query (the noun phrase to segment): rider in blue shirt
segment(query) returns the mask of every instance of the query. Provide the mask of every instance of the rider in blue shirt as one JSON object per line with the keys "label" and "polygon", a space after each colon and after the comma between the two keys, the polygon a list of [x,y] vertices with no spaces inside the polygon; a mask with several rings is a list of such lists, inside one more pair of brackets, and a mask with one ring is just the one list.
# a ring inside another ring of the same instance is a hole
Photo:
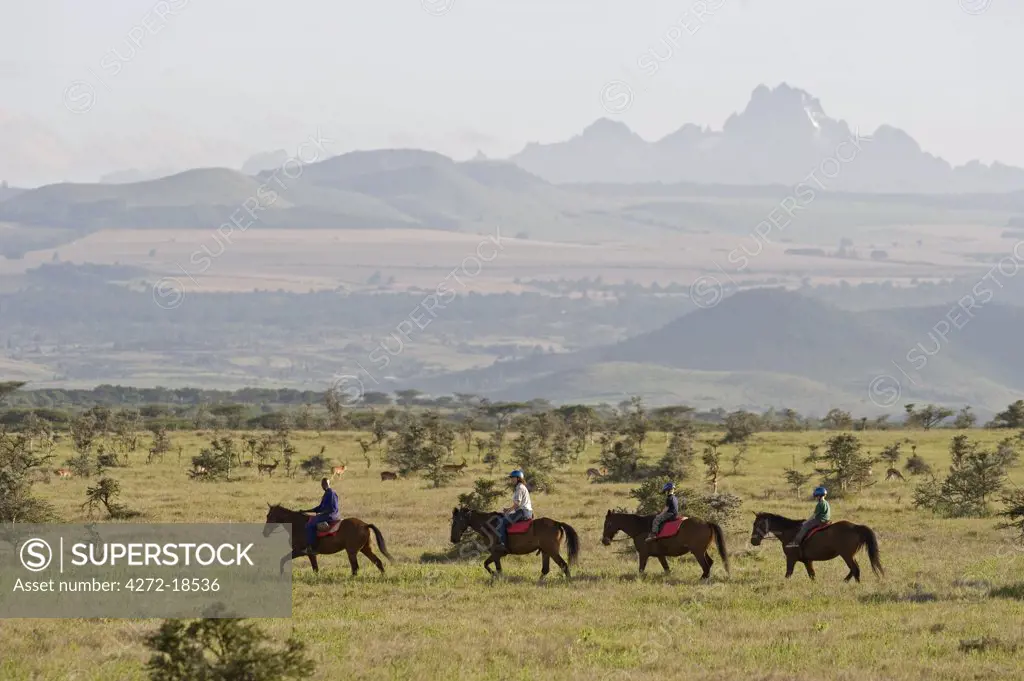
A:
{"label": "rider in blue shirt", "polygon": [[307,554],[313,554],[317,537],[317,524],[321,522],[332,523],[340,519],[340,504],[338,494],[332,489],[328,478],[322,478],[321,486],[324,491],[320,504],[314,508],[302,511],[304,513],[313,513],[317,514],[306,524]]}

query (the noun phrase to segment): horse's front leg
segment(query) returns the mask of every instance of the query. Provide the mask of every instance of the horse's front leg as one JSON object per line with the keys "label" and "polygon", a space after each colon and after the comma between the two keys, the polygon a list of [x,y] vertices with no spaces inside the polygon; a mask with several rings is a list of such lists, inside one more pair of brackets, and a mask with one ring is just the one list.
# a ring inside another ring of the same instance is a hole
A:
{"label": "horse's front leg", "polygon": [[794,557],[787,552],[786,557],[787,565],[785,577],[788,579],[792,576],[795,567],[796,561],[795,557]]}
{"label": "horse's front leg", "polygon": [[495,572],[491,569],[490,565],[495,562],[495,554],[492,552],[488,558],[484,561],[483,566],[490,576],[494,576]]}
{"label": "horse's front leg", "polygon": [[812,561],[806,560],[803,562],[806,571],[810,579],[813,580],[815,579],[815,572],[812,565]]}
{"label": "horse's front leg", "polygon": [[550,571],[550,557],[546,553],[542,553],[542,573],[539,581],[544,581]]}

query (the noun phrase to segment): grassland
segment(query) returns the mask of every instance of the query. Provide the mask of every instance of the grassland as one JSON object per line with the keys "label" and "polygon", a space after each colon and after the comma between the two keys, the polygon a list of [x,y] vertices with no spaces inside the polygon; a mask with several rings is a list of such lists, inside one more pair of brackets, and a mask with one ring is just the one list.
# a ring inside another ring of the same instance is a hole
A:
{"label": "grassland", "polygon": [[[623,540],[605,548],[599,543],[605,509],[630,505],[628,484],[590,484],[583,475],[597,451],[588,450],[575,465],[558,474],[555,493],[534,495],[536,511],[572,524],[581,534],[584,552],[570,584],[555,571],[539,586],[540,559],[534,556],[506,559],[504,580],[490,581],[478,561],[444,563],[423,559],[449,550],[449,518],[457,495],[489,472],[470,453],[471,470],[451,487],[430,490],[420,478],[381,483],[379,459],[367,469],[353,433],[299,434],[294,437],[300,459],[316,454],[323,444],[334,463],[348,462],[350,469],[338,483],[344,515],[356,515],[380,526],[397,561],[382,578],[364,559],[361,573],[352,579],[344,557],[327,556],[317,577],[303,561],[294,566],[294,612],[291,620],[265,620],[262,625],[282,638],[292,631],[308,642],[319,667],[314,679],[511,679],[616,680],[660,678],[705,679],[998,679],[1019,677],[1024,651],[1024,550],[991,519],[941,520],[911,507],[912,483],[885,482],[876,464],[877,483],[857,497],[833,501],[833,516],[872,526],[878,535],[886,576],[879,580],[866,569],[863,584],[843,584],[846,569],[840,560],[818,565],[816,583],[799,572],[786,582],[780,545],[772,539],[756,548],[749,545],[751,511],[768,510],[796,517],[807,515],[811,505],[786,491],[781,470],[825,438],[823,433],[755,435],[740,474],[725,477],[722,487],[745,498],[742,515],[727,531],[733,572],[728,577],[717,561],[710,584],[698,583],[699,568],[691,558],[672,560],[672,573],[664,577],[656,563],[642,580]],[[140,453],[131,467],[111,471],[123,484],[123,501],[153,522],[263,521],[266,501],[307,508],[319,498],[317,481],[300,478],[262,478],[244,469],[239,480],[223,483],[191,482],[186,475],[189,457],[204,443],[201,433],[175,435],[185,455],[170,454],[164,463],[146,466]],[[119,620],[0,620],[0,678],[9,681],[145,679],[143,638],[158,622]],[[908,437],[936,470],[945,469],[950,432],[861,432],[866,449],[875,450]],[[37,485],[37,492],[54,503],[66,521],[81,521],[86,480],[71,479]],[[656,434],[647,446],[648,456],[660,456],[666,437]],[[993,443],[1006,433],[975,431],[978,440]],[[1024,469],[1012,474],[1014,484],[1024,484]],[[976,652],[965,649],[984,639]]]}

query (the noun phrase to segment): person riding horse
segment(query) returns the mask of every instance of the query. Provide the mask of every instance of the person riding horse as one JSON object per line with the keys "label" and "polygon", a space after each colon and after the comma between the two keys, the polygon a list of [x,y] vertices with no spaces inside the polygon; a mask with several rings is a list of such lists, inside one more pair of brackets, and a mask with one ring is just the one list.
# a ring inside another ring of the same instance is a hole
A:
{"label": "person riding horse", "polygon": [[315,555],[315,546],[317,538],[318,524],[322,522],[330,524],[340,519],[340,504],[338,494],[331,488],[329,479],[325,477],[321,481],[321,486],[324,491],[323,497],[316,508],[299,511],[303,513],[313,513],[317,514],[306,524],[307,554]]}
{"label": "person riding horse", "polygon": [[674,482],[666,482],[661,491],[666,493],[665,505],[665,509],[654,518],[651,531],[647,539],[648,542],[655,541],[659,532],[665,523],[678,518],[679,512],[679,503],[678,499],[674,493],[675,487]]}
{"label": "person riding horse", "polygon": [[830,511],[830,505],[825,499],[827,492],[826,488],[819,486],[813,490],[813,497],[818,500],[811,517],[804,522],[799,531],[792,541],[785,546],[788,548],[799,548],[805,536],[814,528],[829,523],[831,518]]}
{"label": "person riding horse", "polygon": [[507,551],[508,539],[508,526],[516,522],[533,519],[533,510],[530,495],[525,483],[524,475],[521,470],[516,469],[509,474],[509,479],[514,480],[514,489],[511,507],[502,510],[502,515],[498,519],[498,528],[497,547]]}

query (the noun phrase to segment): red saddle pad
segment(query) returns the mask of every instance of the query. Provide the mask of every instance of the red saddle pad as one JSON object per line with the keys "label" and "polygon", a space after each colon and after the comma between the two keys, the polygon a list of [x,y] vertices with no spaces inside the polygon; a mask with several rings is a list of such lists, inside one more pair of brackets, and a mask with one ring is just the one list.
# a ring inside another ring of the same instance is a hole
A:
{"label": "red saddle pad", "polygon": [[687,518],[684,516],[664,523],[657,536],[659,538],[669,537],[673,536],[678,532],[681,525]]}
{"label": "red saddle pad", "polygon": [[519,521],[508,526],[508,534],[517,534],[526,533],[532,527],[533,519]]}

